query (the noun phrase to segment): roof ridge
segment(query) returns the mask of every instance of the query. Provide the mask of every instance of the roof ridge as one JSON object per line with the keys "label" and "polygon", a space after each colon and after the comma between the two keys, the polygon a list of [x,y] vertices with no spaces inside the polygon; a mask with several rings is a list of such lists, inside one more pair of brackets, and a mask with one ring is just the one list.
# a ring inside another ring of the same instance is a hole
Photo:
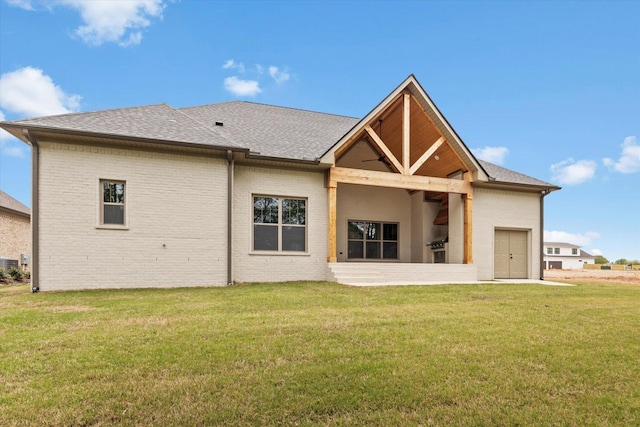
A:
{"label": "roof ridge", "polygon": [[291,110],[311,113],[344,118],[359,120],[360,118],[356,117],[318,111],[300,108],[269,104],[250,101],[238,100],[232,101],[226,101],[222,102],[205,104],[193,106],[179,108],[179,110],[183,109],[196,108],[211,106],[216,105],[237,103],[240,104],[247,104],[270,107]]}

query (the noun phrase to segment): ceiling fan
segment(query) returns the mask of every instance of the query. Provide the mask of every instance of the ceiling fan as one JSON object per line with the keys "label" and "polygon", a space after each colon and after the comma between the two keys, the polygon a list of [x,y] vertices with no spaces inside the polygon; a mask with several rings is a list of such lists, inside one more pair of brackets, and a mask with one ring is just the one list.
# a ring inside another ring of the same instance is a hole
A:
{"label": "ceiling fan", "polygon": [[365,159],[360,162],[364,162],[362,163],[368,162],[379,161],[384,163],[388,166],[390,166],[391,165],[389,161],[387,159],[384,155],[374,159]]}
{"label": "ceiling fan", "polygon": [[[388,166],[392,166],[390,162],[385,155],[381,155],[380,157],[373,159],[366,159],[362,160],[363,163],[368,162],[378,161],[383,162],[383,163]],[[379,127],[379,132],[381,136],[382,134],[382,125],[383,119],[378,119]]]}

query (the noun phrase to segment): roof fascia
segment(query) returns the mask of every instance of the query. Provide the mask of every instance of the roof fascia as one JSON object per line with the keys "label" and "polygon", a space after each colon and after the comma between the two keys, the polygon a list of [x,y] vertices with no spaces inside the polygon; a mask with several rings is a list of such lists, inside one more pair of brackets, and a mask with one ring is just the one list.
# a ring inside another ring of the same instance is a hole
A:
{"label": "roof fascia", "polygon": [[544,191],[544,194],[548,194],[554,191],[557,191],[561,189],[561,187],[550,185],[539,185],[523,184],[500,181],[492,180],[486,182],[478,181],[474,182],[474,187],[483,188],[504,189],[508,190],[523,191],[531,191],[535,192],[540,191]]}
{"label": "roof fascia", "polygon": [[101,138],[122,141],[129,141],[179,147],[183,148],[188,147],[218,151],[229,151],[248,153],[250,149],[234,147],[218,146],[171,140],[166,140],[147,138],[106,133],[92,132],[85,132],[45,126],[31,125],[4,122],[0,124],[1,127],[27,144],[32,145],[22,134],[22,130],[26,129],[32,132],[41,132],[59,135],[71,135],[81,137]]}
{"label": "roof fascia", "polygon": [[14,215],[23,217],[27,219],[30,219],[31,215],[27,213],[9,208],[4,206],[0,206],[0,212],[6,212],[6,213]]}

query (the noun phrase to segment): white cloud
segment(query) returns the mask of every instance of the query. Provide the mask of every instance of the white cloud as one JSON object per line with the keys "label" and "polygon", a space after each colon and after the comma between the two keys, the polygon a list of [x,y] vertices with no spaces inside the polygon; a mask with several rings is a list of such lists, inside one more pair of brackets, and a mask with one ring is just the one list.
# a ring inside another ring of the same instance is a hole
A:
{"label": "white cloud", "polygon": [[635,136],[630,136],[625,138],[623,144],[621,144],[622,152],[617,162],[609,158],[603,158],[604,165],[618,172],[627,174],[640,172],[640,144]]}
{"label": "white cloud", "polygon": [[289,80],[291,75],[287,72],[279,69],[278,67],[274,66],[269,66],[268,68],[269,74],[275,81],[277,84],[281,84]]}
{"label": "white cloud", "polygon": [[226,61],[225,62],[222,67],[224,69],[234,69],[238,71],[239,73],[244,74],[245,72],[245,67],[243,63],[242,62],[238,63],[233,60],[234,59],[230,59]]}
{"label": "white cloud", "polygon": [[591,255],[598,256],[603,256],[603,252],[599,249],[593,248],[588,251]]}
{"label": "white cloud", "polygon": [[259,86],[258,81],[254,80],[242,80],[235,76],[224,78],[224,85],[225,89],[237,96],[254,96],[262,91]]}
{"label": "white cloud", "polygon": [[[237,75],[225,78],[224,83],[225,89],[237,96],[254,96],[262,92],[260,85],[265,69],[261,64],[255,64],[255,67],[245,68],[244,63],[235,61],[234,59],[228,59],[222,65],[222,69],[229,70],[234,70]],[[276,66],[270,66],[266,68],[270,76],[277,84],[282,84],[290,79],[290,74]],[[250,76],[253,79],[246,78]]]}
{"label": "white cloud", "polygon": [[69,113],[78,110],[81,98],[80,96],[67,94],[46,75],[39,69],[31,67],[26,67],[0,75],[0,108],[22,115],[31,117]]}
{"label": "white cloud", "polygon": [[7,0],[9,4],[27,10],[36,10],[36,4],[48,9],[54,6],[60,6],[70,8],[80,13],[83,24],[74,31],[85,43],[96,46],[109,42],[113,42],[123,46],[135,45],[140,43],[142,39],[142,30],[150,26],[152,18],[161,19],[165,6],[166,0],[120,0],[116,1],[98,0]]}
{"label": "white cloud", "polygon": [[505,158],[509,151],[507,147],[493,147],[487,146],[487,147],[472,149],[472,151],[477,158],[499,165],[503,165]]}
{"label": "white cloud", "polygon": [[589,160],[582,160],[576,161],[572,157],[552,165],[551,165],[550,169],[552,173],[552,179],[562,184],[571,185],[581,184],[593,178],[597,166],[596,162]]}
{"label": "white cloud", "polygon": [[[13,145],[17,143],[20,144],[18,140],[10,134],[4,130],[0,128],[0,153],[7,156],[18,157],[25,157],[26,148],[19,145]],[[0,121],[4,121],[5,119],[4,113],[0,110]]]}
{"label": "white cloud", "polygon": [[22,9],[31,11],[35,10],[35,9],[31,0],[6,0],[7,3],[12,6],[21,8]]}
{"label": "white cloud", "polygon": [[555,242],[568,243],[580,246],[584,246],[589,245],[595,240],[601,237],[599,233],[591,231],[587,232],[583,234],[578,234],[561,231],[550,231],[544,230],[544,242]]}

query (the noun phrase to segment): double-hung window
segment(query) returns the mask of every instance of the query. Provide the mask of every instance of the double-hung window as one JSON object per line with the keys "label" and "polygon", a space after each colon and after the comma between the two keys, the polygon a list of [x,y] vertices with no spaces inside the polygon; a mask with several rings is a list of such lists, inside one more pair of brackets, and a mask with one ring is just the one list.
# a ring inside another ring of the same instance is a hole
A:
{"label": "double-hung window", "polygon": [[307,200],[302,198],[295,198],[271,196],[253,196],[253,251],[290,252],[306,252],[306,232]]}
{"label": "double-hung window", "polygon": [[101,225],[125,225],[125,187],[126,185],[124,181],[120,181],[100,180],[100,188],[102,193],[101,202]]}
{"label": "double-hung window", "polygon": [[553,253],[553,248],[551,247],[547,247],[547,254],[552,255]]}

